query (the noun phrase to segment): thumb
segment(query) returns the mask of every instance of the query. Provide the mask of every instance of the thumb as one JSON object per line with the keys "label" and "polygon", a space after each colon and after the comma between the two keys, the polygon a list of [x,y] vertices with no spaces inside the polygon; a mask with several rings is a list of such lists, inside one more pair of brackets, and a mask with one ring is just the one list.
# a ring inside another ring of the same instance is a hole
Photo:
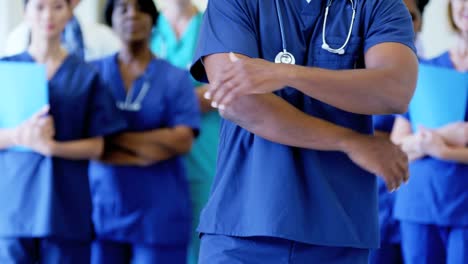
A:
{"label": "thumb", "polygon": [[239,59],[239,57],[238,57],[232,52],[229,53],[229,57],[232,63],[233,62],[237,62]]}
{"label": "thumb", "polygon": [[418,126],[418,130],[423,131],[428,131],[428,128],[420,124]]}
{"label": "thumb", "polygon": [[43,106],[38,112],[37,112],[32,116],[35,118],[39,118],[47,115],[50,109],[50,106],[48,105]]}

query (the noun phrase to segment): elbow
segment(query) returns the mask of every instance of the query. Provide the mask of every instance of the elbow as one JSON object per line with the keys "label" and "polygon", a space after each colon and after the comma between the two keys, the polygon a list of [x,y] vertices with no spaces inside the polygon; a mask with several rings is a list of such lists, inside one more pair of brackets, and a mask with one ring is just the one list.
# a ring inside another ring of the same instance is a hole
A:
{"label": "elbow", "polygon": [[385,110],[386,114],[403,114],[408,111],[410,102],[413,96],[414,92],[416,88],[417,76],[417,72],[413,73],[403,74],[400,73],[396,77],[392,78],[391,85],[388,87],[393,91],[397,91],[392,93],[389,97],[390,100],[387,100],[387,106]]}
{"label": "elbow", "polygon": [[182,155],[186,154],[191,151],[194,139],[194,137],[193,132],[190,132],[190,134],[180,136],[178,141],[178,145],[176,149],[177,150],[177,154]]}
{"label": "elbow", "polygon": [[409,107],[409,101],[407,102],[403,100],[399,100],[398,102],[394,102],[388,109],[387,111],[388,113],[386,114],[403,114],[407,112]]}

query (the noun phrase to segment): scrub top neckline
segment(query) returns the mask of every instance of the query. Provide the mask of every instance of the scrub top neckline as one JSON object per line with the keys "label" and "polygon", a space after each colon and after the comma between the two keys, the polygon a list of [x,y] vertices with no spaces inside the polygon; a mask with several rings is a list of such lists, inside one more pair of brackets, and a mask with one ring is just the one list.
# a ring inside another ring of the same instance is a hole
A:
{"label": "scrub top neckline", "polygon": [[161,14],[159,19],[159,23],[162,23],[162,26],[157,26],[158,30],[164,29],[166,29],[162,31],[167,31],[168,34],[164,34],[170,38],[170,39],[165,41],[172,42],[177,44],[175,45],[178,45],[183,42],[183,41],[189,34],[193,29],[193,27],[194,27],[198,28],[197,23],[198,22],[202,20],[198,18],[203,14],[199,12],[196,13],[191,17],[184,31],[180,36],[178,39],[177,36],[174,30],[166,17],[162,14]]}
{"label": "scrub top neckline", "polygon": [[113,74],[117,79],[118,83],[117,92],[119,98],[117,99],[122,100],[126,98],[129,92],[133,87],[133,92],[134,94],[138,94],[142,87],[142,85],[135,85],[142,82],[146,78],[148,78],[149,74],[149,72],[156,66],[154,66],[158,59],[156,58],[151,59],[151,60],[146,67],[143,73],[134,80],[128,90],[126,89],[125,84],[123,80],[122,74],[120,71],[118,55],[120,53],[116,53],[114,56],[114,61],[112,69],[113,70]]}
{"label": "scrub top neckline", "polygon": [[[56,71],[51,77],[51,78],[47,80],[50,84],[50,82],[54,82],[57,77],[60,76],[62,71],[67,68],[66,66],[70,60],[73,56],[71,53],[67,53],[66,57],[65,57],[60,65]],[[43,64],[38,62],[37,62],[31,54],[27,51],[26,50],[25,54],[28,58],[31,61],[38,64]]]}
{"label": "scrub top neckline", "polygon": [[[445,55],[446,57],[447,55],[447,59],[449,62],[449,66],[453,68],[456,71],[462,73],[468,73],[468,71],[464,70],[466,71],[461,71],[457,69],[455,64],[453,60],[452,59],[452,55],[450,51],[447,51]],[[442,56],[444,56],[443,54]]]}

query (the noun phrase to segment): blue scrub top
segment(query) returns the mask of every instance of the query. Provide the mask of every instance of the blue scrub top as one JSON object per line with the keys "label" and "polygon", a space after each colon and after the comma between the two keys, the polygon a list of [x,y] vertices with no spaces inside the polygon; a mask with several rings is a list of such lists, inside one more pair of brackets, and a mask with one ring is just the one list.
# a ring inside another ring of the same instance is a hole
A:
{"label": "blue scrub top", "polygon": [[[415,161],[410,164],[410,179],[408,184],[400,188],[397,197],[395,205],[395,215],[398,219],[408,221],[426,224],[431,224],[443,226],[453,226],[464,227],[468,226],[468,165],[455,162],[441,160],[429,157],[426,157]],[[440,56],[423,62],[430,65],[453,69],[455,68],[451,60],[448,51]],[[465,116],[465,121],[468,121],[468,110]]]}
{"label": "blue scrub top", "polygon": [[[400,243],[401,239],[400,232],[400,227],[399,222],[394,218],[393,213],[394,204],[396,197],[397,192],[389,192],[386,185],[384,181],[380,177],[377,178],[379,201],[378,199],[379,207],[379,221],[381,241],[382,245],[389,244],[395,244]],[[395,115],[374,115],[373,118],[374,125],[374,129],[382,132],[391,133],[394,123],[395,119]]]}
{"label": "blue scrub top", "polygon": [[[217,172],[209,201],[202,213],[199,231],[203,233],[211,233],[235,236],[263,236],[278,237],[311,244],[331,246],[344,246],[364,248],[377,247],[379,243],[377,215],[377,193],[375,176],[359,168],[344,153],[318,151],[285,146],[264,139],[247,131],[227,120],[222,121]],[[364,68],[364,53],[374,45],[385,42],[399,42],[414,50],[411,17],[401,0],[356,1],[356,19],[345,55],[333,54],[321,49],[325,6],[328,1],[279,1],[282,8],[288,50],[296,56],[296,64],[336,70],[343,69]],[[210,0],[205,14],[195,61],[191,71],[196,80],[207,80],[201,58],[210,54],[234,52],[251,57],[273,61],[277,53],[282,50],[280,31],[274,0]],[[307,96],[292,88],[288,87],[275,93],[306,113],[362,133],[371,134],[373,130],[372,117],[346,112]],[[352,14],[350,1],[333,1],[328,17],[326,40],[335,49],[343,44],[347,35]]]}
{"label": "blue scrub top", "polygon": [[[54,237],[70,239],[91,240],[91,204],[88,177],[88,161],[77,161],[46,157],[36,153],[28,152],[17,152],[3,149],[0,153],[0,168],[2,172],[0,179],[0,237]],[[54,120],[56,133],[55,138],[59,141],[69,141],[107,135],[123,129],[126,125],[123,119],[119,118],[119,114],[108,90],[104,88],[97,72],[90,66],[73,55],[69,55],[49,82],[49,91],[50,113]],[[3,59],[9,61],[35,62],[27,52]]]}
{"label": "blue scrub top", "polygon": [[[90,168],[90,179],[93,204],[93,220],[97,235],[101,238],[127,242],[157,244],[187,244],[190,236],[191,218],[191,209],[188,185],[181,157],[179,156],[145,167],[129,166],[115,166],[92,161]],[[160,59],[153,59],[142,76],[136,79],[133,84],[135,97],[139,92],[146,81],[151,85],[148,93],[142,102],[142,109],[137,112],[122,111],[129,125],[127,131],[144,131],[181,125],[191,127],[198,134],[200,115],[198,103],[188,72],[179,69]],[[119,68],[117,54],[96,62],[95,64],[116,101],[125,101],[126,92]]]}

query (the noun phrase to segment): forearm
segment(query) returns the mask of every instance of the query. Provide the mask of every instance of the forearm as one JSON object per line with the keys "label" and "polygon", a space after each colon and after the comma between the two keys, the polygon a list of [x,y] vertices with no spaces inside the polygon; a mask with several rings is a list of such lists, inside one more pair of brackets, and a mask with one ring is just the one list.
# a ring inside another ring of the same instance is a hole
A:
{"label": "forearm", "polygon": [[440,135],[448,145],[459,147],[465,147],[468,143],[468,123],[466,122],[455,122],[436,129],[436,133]]}
{"label": "forearm", "polygon": [[462,147],[450,147],[441,153],[441,154],[440,158],[444,160],[457,162],[461,163],[468,164],[468,148]]}
{"label": "forearm", "polygon": [[102,162],[113,165],[124,166],[146,166],[151,165],[152,161],[141,157],[136,155],[137,154],[130,153],[126,151],[120,150],[115,149],[115,150],[106,151],[106,152],[101,159]]}
{"label": "forearm", "polygon": [[271,94],[264,94],[260,95],[252,95],[242,97],[236,100],[224,111],[220,111],[223,116],[247,130],[268,140],[290,146],[319,150],[338,151],[345,151],[348,141],[357,136],[365,136],[348,129],[303,113],[278,96]]}
{"label": "forearm", "polygon": [[299,66],[283,65],[281,66],[290,68],[284,73],[287,86],[293,87],[310,96],[316,99],[346,111],[362,114],[381,114],[402,113],[406,111],[409,102],[412,95],[413,83],[409,82],[404,79],[399,78],[397,71],[391,68],[348,70],[337,71]]}
{"label": "forearm", "polygon": [[74,141],[62,142],[55,141],[51,143],[51,155],[57,157],[74,160],[78,160],[99,159],[102,155],[104,147],[104,142],[103,138],[99,137],[98,138],[94,138],[78,140]]}
{"label": "forearm", "polygon": [[118,139],[114,140],[111,143],[121,148],[133,153],[139,159],[155,162],[157,162],[169,159],[179,154],[174,149],[167,148],[163,145],[157,143],[144,141],[140,140],[127,140],[123,138]]}
{"label": "forearm", "polygon": [[9,148],[15,146],[15,133],[14,129],[0,129],[0,150]]}
{"label": "forearm", "polygon": [[418,63],[416,56],[408,47],[397,43],[383,43],[371,47],[365,54],[365,69],[335,70],[289,65],[277,65],[274,75],[283,80],[283,85],[293,87],[314,98],[346,111],[363,114],[386,114],[406,112],[410,100],[416,86]]}
{"label": "forearm", "polygon": [[388,139],[390,139],[390,133],[383,131],[376,130],[374,133],[375,135],[376,136]]}
{"label": "forearm", "polygon": [[179,126],[180,127],[168,128],[162,128],[139,132],[128,132],[117,135],[112,141],[115,144],[136,152],[140,148],[148,145],[176,154],[184,154],[190,150],[193,138],[193,134],[190,128]]}

